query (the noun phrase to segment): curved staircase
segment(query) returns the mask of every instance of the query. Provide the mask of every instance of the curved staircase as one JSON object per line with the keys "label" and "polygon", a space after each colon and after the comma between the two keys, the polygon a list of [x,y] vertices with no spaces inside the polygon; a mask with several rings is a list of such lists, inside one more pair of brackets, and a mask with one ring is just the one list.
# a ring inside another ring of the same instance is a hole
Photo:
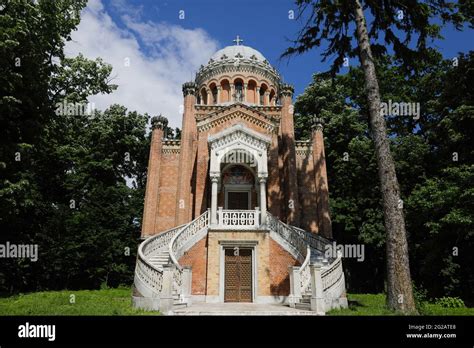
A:
{"label": "curved staircase", "polygon": [[[192,275],[191,268],[181,266],[178,261],[184,253],[200,240],[207,235],[209,228],[209,211],[187,224],[179,226],[148,238],[141,243],[138,250],[134,281],[134,289],[133,302],[135,307],[151,310],[159,310],[163,313],[169,313],[179,308],[191,305],[191,291]],[[271,237],[301,263],[300,267],[290,267],[290,294],[288,298],[289,305],[295,308],[311,310],[323,314],[330,309],[348,305],[345,296],[345,284],[341,256],[333,258],[325,258],[324,253],[326,245],[333,241],[284,223],[271,215],[267,213],[267,224],[260,227],[269,231]]]}

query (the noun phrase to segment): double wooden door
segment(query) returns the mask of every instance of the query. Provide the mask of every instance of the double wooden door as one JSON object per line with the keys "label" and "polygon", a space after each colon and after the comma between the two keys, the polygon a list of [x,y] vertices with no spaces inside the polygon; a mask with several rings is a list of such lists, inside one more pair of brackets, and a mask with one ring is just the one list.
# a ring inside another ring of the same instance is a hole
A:
{"label": "double wooden door", "polygon": [[252,249],[243,249],[237,247],[225,249],[225,279],[224,302],[252,302]]}

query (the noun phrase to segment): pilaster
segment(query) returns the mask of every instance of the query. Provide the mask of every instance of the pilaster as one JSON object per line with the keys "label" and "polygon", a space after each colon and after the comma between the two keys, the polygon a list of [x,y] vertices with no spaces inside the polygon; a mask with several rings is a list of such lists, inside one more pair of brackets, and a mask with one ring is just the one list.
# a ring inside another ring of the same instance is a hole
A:
{"label": "pilaster", "polygon": [[166,118],[160,115],[160,116],[151,118],[152,136],[150,150],[147,173],[147,179],[145,195],[145,200],[143,218],[141,236],[146,237],[155,234],[157,231],[157,227],[155,223],[158,212],[159,196],[160,168],[162,152],[162,141],[165,128],[168,122]]}
{"label": "pilaster", "polygon": [[296,158],[294,132],[293,110],[292,99],[294,88],[290,85],[286,84],[281,86],[280,90],[282,102],[281,130],[282,142],[282,148],[280,154],[282,156],[283,166],[283,182],[286,202],[283,203],[286,207],[286,222],[292,225],[299,226],[300,209],[298,193]]}
{"label": "pilaster", "polygon": [[194,82],[188,82],[183,85],[184,107],[183,121],[182,126],[180,155],[178,177],[177,199],[176,206],[176,225],[180,225],[191,221],[192,217],[192,179],[194,159],[194,143],[197,135],[194,106],[196,102],[196,98],[197,88]]}
{"label": "pilaster", "polygon": [[317,213],[318,233],[327,238],[332,238],[332,228],[329,210],[329,195],[327,173],[325,158],[324,140],[323,131],[323,120],[317,117],[313,117],[312,136],[313,157],[313,161],[315,176],[316,197],[317,203],[316,205]]}

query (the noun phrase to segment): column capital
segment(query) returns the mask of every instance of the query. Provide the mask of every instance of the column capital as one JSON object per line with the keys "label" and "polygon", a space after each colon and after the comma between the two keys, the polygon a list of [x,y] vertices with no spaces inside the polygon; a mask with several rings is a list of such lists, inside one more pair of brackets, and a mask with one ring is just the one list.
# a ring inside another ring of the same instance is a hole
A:
{"label": "column capital", "polygon": [[153,130],[156,129],[164,129],[168,125],[168,121],[166,117],[165,117],[160,114],[161,115],[156,116],[151,118],[151,127]]}
{"label": "column capital", "polygon": [[220,177],[220,173],[217,173],[214,172],[210,173],[210,178],[212,183],[218,183]]}
{"label": "column capital", "polygon": [[311,117],[312,123],[312,129],[316,131],[323,131],[324,126],[324,122],[323,118],[318,117],[314,115]]}
{"label": "column capital", "polygon": [[187,82],[182,85],[183,96],[185,97],[189,95],[196,95],[197,89],[197,85],[193,82]]}
{"label": "column capital", "polygon": [[259,173],[258,178],[259,183],[266,183],[268,176],[268,174],[260,174]]}
{"label": "column capital", "polygon": [[288,84],[282,84],[280,87],[280,94],[283,96],[288,97],[292,97],[294,92],[294,88],[292,85]]}

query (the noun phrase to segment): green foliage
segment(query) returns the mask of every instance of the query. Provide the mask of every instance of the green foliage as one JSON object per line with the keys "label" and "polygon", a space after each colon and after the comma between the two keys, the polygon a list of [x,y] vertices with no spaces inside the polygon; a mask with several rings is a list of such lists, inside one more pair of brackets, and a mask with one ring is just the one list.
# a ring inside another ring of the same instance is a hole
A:
{"label": "green foliage", "polygon": [[427,298],[427,293],[426,289],[424,289],[413,284],[413,292],[417,311],[422,314],[424,310],[425,310],[428,299]]}
{"label": "green foliage", "polygon": [[147,161],[150,138],[147,132],[148,115],[141,115],[116,105],[104,111],[90,114],[66,114],[57,112],[56,103],[85,103],[90,95],[111,92],[117,87],[111,83],[111,67],[100,59],[90,60],[82,56],[65,59],[63,51],[64,45],[79,22],[79,15],[86,2],[73,0],[39,1],[11,0],[2,7],[0,19],[0,87],[2,98],[0,104],[0,126],[2,133],[0,140],[0,243],[38,244],[38,262],[33,262],[27,259],[4,259],[0,271],[0,292],[9,293],[46,289],[63,289],[98,288],[102,285],[115,286],[132,281],[142,210]]}
{"label": "green foliage", "polygon": [[[431,39],[440,38],[441,26],[434,22],[433,18],[440,18],[444,23],[449,22],[461,29],[464,22],[473,22],[472,11],[471,7],[452,1],[432,1],[426,2],[402,0],[396,2],[378,1],[360,1],[360,2],[364,10],[370,14],[367,18],[367,30],[373,56],[377,60],[393,51],[394,58],[398,61],[402,61],[404,70],[409,71],[418,69],[431,60],[432,56],[437,54],[427,44]],[[299,11],[298,18],[305,23],[291,46],[281,56],[289,56],[303,53],[312,49],[324,47],[323,55],[323,62],[330,57],[332,61],[331,74],[337,73],[343,64],[345,58],[357,56],[359,51],[357,43],[354,39],[357,35],[355,25],[356,19],[355,15],[356,1],[305,0],[295,0]]]}
{"label": "green foliage", "polygon": [[[159,315],[159,312],[149,312],[132,308],[130,304],[130,299],[132,291],[129,287],[119,287],[115,289],[88,290],[72,291],[68,290],[58,291],[39,292],[26,294],[22,294],[6,298],[0,298],[0,315],[5,316],[14,316],[21,315],[38,316],[75,315],[73,316],[92,315]],[[71,295],[74,295],[74,302],[71,304]]]}
{"label": "green foliage", "polygon": [[435,304],[444,308],[465,308],[465,305],[461,298],[455,297],[443,297],[436,300]]}
{"label": "green foliage", "polygon": [[[382,293],[378,294],[353,294],[349,293],[348,296],[349,308],[345,309],[337,309],[329,311],[326,315],[347,316],[375,316],[398,315],[398,313],[388,310],[386,306],[385,294]],[[470,316],[474,315],[474,308],[456,307],[445,307],[440,304],[434,303],[427,303],[426,301],[420,314],[424,315],[445,316],[443,315],[452,316],[464,316],[468,315]]]}
{"label": "green foliage", "polygon": [[[469,83],[474,77],[474,52],[459,56],[459,64],[456,68],[451,61],[443,61],[439,55],[437,61],[425,66],[416,76],[406,78],[401,67],[386,58],[377,67],[383,100],[420,102],[421,114],[419,121],[409,117],[386,117],[402,195],[407,227],[412,277],[416,285],[426,289],[428,298],[444,296],[458,296],[469,302],[473,301],[473,257],[474,205],[474,160],[472,132],[474,125],[473,95]],[[310,115],[324,116],[326,123],[324,130],[334,237],[341,243],[364,243],[366,259],[363,263],[351,259],[345,260],[346,279],[350,291],[363,292],[378,292],[384,289],[385,267],[385,235],[374,151],[362,83],[362,69],[352,68],[349,73],[331,78],[324,74],[315,75],[312,83],[297,99],[295,105],[295,134],[309,139]]]}

